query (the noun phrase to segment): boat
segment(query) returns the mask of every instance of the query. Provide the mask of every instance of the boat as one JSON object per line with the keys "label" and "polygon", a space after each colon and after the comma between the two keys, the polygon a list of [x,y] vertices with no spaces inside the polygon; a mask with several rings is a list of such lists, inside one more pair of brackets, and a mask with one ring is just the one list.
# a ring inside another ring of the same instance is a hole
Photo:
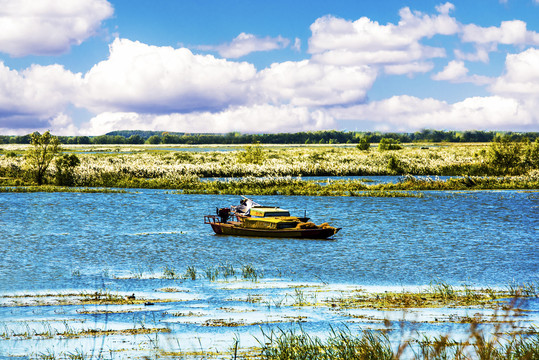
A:
{"label": "boat", "polygon": [[265,206],[261,205],[243,196],[240,205],[224,208],[216,208],[216,215],[204,215],[204,223],[210,225],[215,233],[221,235],[249,236],[264,237],[287,238],[324,239],[332,238],[341,228],[331,227],[327,222],[316,226],[307,216],[301,217],[291,216],[288,210],[282,209],[278,207]]}

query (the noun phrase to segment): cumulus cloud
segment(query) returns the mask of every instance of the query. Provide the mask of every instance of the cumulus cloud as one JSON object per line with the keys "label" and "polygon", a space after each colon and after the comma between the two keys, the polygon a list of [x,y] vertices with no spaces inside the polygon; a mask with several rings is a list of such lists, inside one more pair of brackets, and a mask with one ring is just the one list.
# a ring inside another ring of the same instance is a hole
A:
{"label": "cumulus cloud", "polygon": [[454,52],[456,58],[460,60],[473,61],[479,61],[485,63],[489,63],[489,52],[494,51],[496,47],[494,46],[486,47],[488,46],[476,46],[476,53],[466,53],[457,48]]}
{"label": "cumulus cloud", "polygon": [[483,27],[473,24],[463,26],[461,36],[463,42],[471,42],[477,44],[494,44],[517,45],[539,45],[539,33],[527,30],[527,24],[520,20],[514,20],[510,21],[502,21],[500,27]]}
{"label": "cumulus cloud", "polygon": [[261,38],[251,34],[241,33],[229,43],[227,43],[215,46],[199,46],[198,49],[203,50],[208,50],[217,51],[223,58],[239,58],[253,52],[268,51],[286,48],[289,44],[290,40],[280,36],[273,38],[268,36]]}
{"label": "cumulus cloud", "polygon": [[539,127],[539,116],[535,115],[534,109],[537,104],[524,104],[514,99],[497,96],[483,97],[472,97],[456,103],[451,104],[431,98],[423,99],[406,95],[404,96],[396,96],[383,100],[347,108],[332,109],[329,113],[337,120],[369,121],[374,124],[375,130],[386,131],[414,131],[426,128],[462,130],[467,129],[484,130],[488,129],[529,131]]}
{"label": "cumulus cloud", "polygon": [[393,24],[382,25],[365,17],[359,19],[354,22],[331,16],[327,16],[317,19],[311,26],[312,35],[309,41],[309,51],[312,55],[313,60],[321,63],[337,65],[385,65],[387,70],[391,73],[400,73],[406,69],[411,72],[415,71],[424,72],[426,68],[425,59],[441,57],[446,57],[445,49],[427,46],[420,43],[421,38],[429,38],[438,34],[449,35],[456,34],[459,29],[458,22],[448,14],[455,7],[451,3],[446,3],[437,7],[438,14],[433,16],[413,11],[406,7],[400,10],[399,14],[401,19],[397,25]]}
{"label": "cumulus cloud", "polygon": [[505,65],[505,73],[494,82],[490,89],[495,94],[522,99],[534,99],[539,100],[539,49],[531,48],[518,54],[511,54],[507,55]]}
{"label": "cumulus cloud", "polygon": [[441,81],[448,81],[456,83],[472,83],[478,85],[484,85],[492,83],[493,79],[485,76],[474,75],[468,76],[468,70],[462,61],[453,60],[440,72],[430,77],[434,80]]}
{"label": "cumulus cloud", "polygon": [[9,68],[0,61],[0,126],[4,128],[33,128],[46,126],[48,122],[62,111],[70,99],[69,95],[76,91],[80,83],[81,75],[72,73],[59,65],[42,66],[34,65],[20,72]]}
{"label": "cumulus cloud", "polygon": [[261,132],[267,133],[288,131],[292,132],[303,131],[307,129],[315,130],[332,129],[335,125],[332,117],[320,110],[311,110],[305,107],[298,107],[287,105],[275,106],[265,104],[261,105],[231,107],[218,113],[202,112],[183,114],[176,113],[163,115],[114,112],[104,112],[95,117],[81,129],[81,133],[89,135],[95,135],[118,129],[138,129],[147,130],[166,129],[172,131],[203,133],[209,131],[219,133],[238,131],[246,133]]}
{"label": "cumulus cloud", "polygon": [[83,89],[76,105],[86,107],[95,112],[111,111],[118,112],[164,113],[202,111],[207,110],[218,111],[224,108],[249,102],[252,83],[257,71],[253,65],[245,62],[232,62],[209,55],[196,55],[186,48],[158,47],[123,39],[116,39],[110,46],[110,54],[108,59],[97,64],[85,75]]}
{"label": "cumulus cloud", "polygon": [[272,103],[287,103],[298,106],[329,106],[364,102],[368,91],[371,87],[377,75],[375,70],[366,66],[351,66],[347,67],[314,63],[308,60],[297,62],[275,63],[270,67],[261,71],[259,75],[260,81],[258,87],[262,98]]}
{"label": "cumulus cloud", "polygon": [[113,15],[113,9],[110,3],[105,0],[0,0],[0,51],[16,57],[31,55],[56,55],[67,52],[71,46],[77,45],[98,32],[102,21]]}

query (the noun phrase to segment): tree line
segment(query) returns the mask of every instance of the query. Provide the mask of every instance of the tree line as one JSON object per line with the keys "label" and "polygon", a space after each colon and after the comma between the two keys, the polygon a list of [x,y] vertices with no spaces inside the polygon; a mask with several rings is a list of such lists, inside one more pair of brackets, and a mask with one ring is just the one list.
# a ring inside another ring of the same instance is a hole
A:
{"label": "tree line", "polygon": [[[426,142],[439,142],[462,143],[477,142],[481,143],[494,141],[498,137],[503,136],[515,142],[526,140],[533,141],[539,137],[539,132],[507,132],[485,131],[449,131],[425,129],[421,131],[410,133],[355,132],[334,130],[290,133],[260,134],[244,134],[237,132],[233,132],[225,134],[197,134],[169,132],[129,130],[112,132],[98,136],[58,136],[59,144],[151,144],[180,144],[190,145],[219,144],[250,144],[254,143],[267,144],[340,144],[353,143],[358,144],[367,139],[369,143],[378,143],[383,139],[392,139],[401,143]],[[0,144],[28,144],[32,143],[31,134],[18,136],[0,135]]]}

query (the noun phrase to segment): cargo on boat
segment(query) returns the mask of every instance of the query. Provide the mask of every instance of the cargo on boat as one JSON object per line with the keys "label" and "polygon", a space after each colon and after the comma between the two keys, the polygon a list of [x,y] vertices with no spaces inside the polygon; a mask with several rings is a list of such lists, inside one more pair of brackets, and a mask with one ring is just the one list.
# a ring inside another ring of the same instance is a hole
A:
{"label": "cargo on boat", "polygon": [[215,215],[206,215],[203,222],[210,225],[216,234],[225,235],[291,238],[325,239],[329,238],[336,234],[340,229],[332,226],[326,223],[317,226],[306,217],[299,217],[291,216],[289,211],[276,207],[261,206],[250,199],[244,197],[238,206],[232,206],[229,208],[218,208]]}

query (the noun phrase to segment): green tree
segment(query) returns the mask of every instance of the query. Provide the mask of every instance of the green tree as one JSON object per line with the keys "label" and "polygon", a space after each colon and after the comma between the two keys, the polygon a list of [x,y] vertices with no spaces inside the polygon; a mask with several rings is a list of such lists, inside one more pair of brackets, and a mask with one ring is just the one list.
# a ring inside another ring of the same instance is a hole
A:
{"label": "green tree", "polygon": [[501,137],[496,137],[488,149],[488,163],[494,168],[495,172],[502,174],[516,174],[522,171],[521,161],[522,143],[512,141],[508,135]]}
{"label": "green tree", "polygon": [[362,136],[359,140],[357,147],[359,150],[368,151],[370,148],[370,140],[369,136]]}
{"label": "green tree", "polygon": [[79,158],[74,154],[65,154],[55,160],[56,170],[57,168],[55,179],[57,185],[68,186],[74,186],[74,170],[80,163]]}
{"label": "green tree", "polygon": [[379,152],[380,151],[393,150],[398,150],[402,149],[402,146],[400,145],[400,141],[392,138],[381,138],[378,147]]}
{"label": "green tree", "polygon": [[126,140],[127,144],[143,144],[144,142],[144,140],[141,135],[135,134],[133,135],[132,135]]}
{"label": "green tree", "polygon": [[146,143],[151,144],[160,144],[161,142],[161,137],[157,135],[151,135],[146,141]]}
{"label": "green tree", "polygon": [[43,184],[48,167],[55,156],[60,150],[60,146],[58,138],[56,136],[52,136],[49,131],[47,131],[41,135],[38,131],[30,135],[32,147],[28,150],[25,156],[27,166],[29,167],[34,179],[37,183],[39,185]]}
{"label": "green tree", "polygon": [[535,138],[537,139],[533,142],[528,142],[527,145],[524,150],[524,161],[526,166],[533,169],[539,169],[539,138]]}

